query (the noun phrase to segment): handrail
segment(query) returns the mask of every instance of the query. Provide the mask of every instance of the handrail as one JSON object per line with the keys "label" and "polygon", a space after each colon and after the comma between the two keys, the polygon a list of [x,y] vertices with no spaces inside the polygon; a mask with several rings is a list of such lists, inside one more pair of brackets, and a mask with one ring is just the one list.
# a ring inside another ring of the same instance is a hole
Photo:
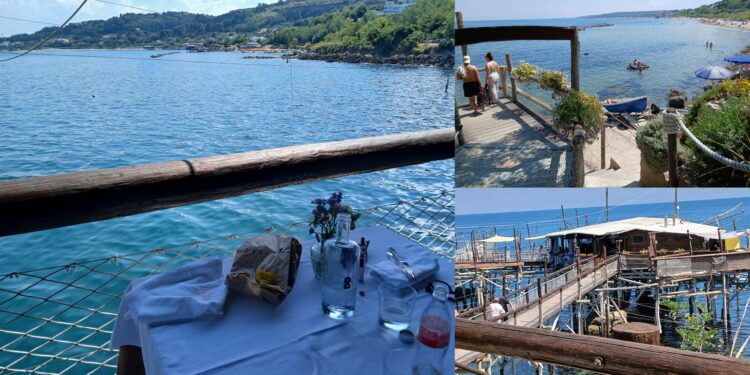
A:
{"label": "handrail", "polygon": [[[564,275],[566,283],[556,288],[550,290],[538,291],[538,298],[532,301],[527,300],[523,306],[515,306],[505,313],[488,320],[489,321],[495,321],[502,320],[530,309],[535,305],[543,303],[549,296],[561,291],[567,287],[577,282],[582,278],[597,272],[606,267],[610,264],[619,260],[619,256],[614,256],[599,264],[584,271],[579,271],[577,266],[570,269],[562,275],[557,275],[553,277],[548,276],[538,279],[536,284],[529,284],[524,288],[518,289],[507,295],[510,296],[520,291],[525,291],[528,295],[529,290],[533,287],[539,288],[540,285],[544,285],[551,280]],[[567,274],[575,272],[577,277],[574,279],[568,280]],[[593,263],[595,258],[590,261],[585,263],[581,263],[581,266],[588,266]]]}
{"label": "handrail", "polygon": [[235,196],[301,183],[452,158],[454,154],[453,128],[442,129],[324,143],[303,145],[194,159],[5,181],[0,182],[0,236],[5,236],[120,217]]}
{"label": "handrail", "polygon": [[737,375],[750,373],[750,361],[665,347],[592,336],[571,334],[541,329],[507,325],[501,325],[492,322],[456,319],[455,328],[456,348],[485,353],[490,353],[608,374],[636,375],[645,374],[718,374]]}

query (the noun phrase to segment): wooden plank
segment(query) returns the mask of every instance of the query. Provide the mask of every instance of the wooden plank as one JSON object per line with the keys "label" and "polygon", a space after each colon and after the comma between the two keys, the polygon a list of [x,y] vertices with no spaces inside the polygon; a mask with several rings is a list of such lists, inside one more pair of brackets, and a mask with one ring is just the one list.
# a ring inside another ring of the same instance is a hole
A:
{"label": "wooden plank", "polygon": [[459,28],[455,30],[455,45],[462,45],[476,44],[480,43],[499,41],[526,40],[573,40],[578,33],[575,27],[532,26],[493,26],[491,27]]}
{"label": "wooden plank", "polygon": [[14,180],[0,182],[0,236],[16,234],[120,217],[272,189],[295,184],[452,158],[454,154],[454,129],[443,129],[316,144],[303,145],[196,159]]}
{"label": "wooden plank", "polygon": [[457,348],[476,352],[497,354],[608,374],[638,375],[643,374],[711,374],[742,375],[750,373],[750,361],[719,356],[606,338],[558,332],[540,329],[497,324],[497,323],[456,319],[455,339]]}
{"label": "wooden plank", "polygon": [[525,97],[529,100],[531,101],[535,104],[546,110],[551,112],[553,111],[553,107],[548,104],[540,99],[535,97],[532,95],[520,89],[516,89],[517,93],[518,94]]}

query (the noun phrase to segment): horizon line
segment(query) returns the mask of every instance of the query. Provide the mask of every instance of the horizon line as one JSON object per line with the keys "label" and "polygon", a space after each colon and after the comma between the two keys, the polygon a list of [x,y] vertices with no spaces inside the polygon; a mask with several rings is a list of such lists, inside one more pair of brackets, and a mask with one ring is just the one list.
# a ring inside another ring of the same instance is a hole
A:
{"label": "horizon line", "polygon": [[[536,212],[543,211],[548,211],[557,210],[557,208],[550,208],[548,209],[543,209],[520,211],[499,211],[478,213],[458,214],[456,212],[455,216],[484,215],[516,213]],[[678,203],[687,202],[692,202],[713,201],[733,199],[750,199],[750,195],[746,196],[740,197],[732,197],[713,199],[691,199],[679,200]],[[628,203],[613,206],[610,205],[609,211],[616,207],[623,207],[641,205],[652,204],[673,203],[673,201],[659,201],[657,202],[642,203],[632,204],[626,204]],[[589,209],[605,207],[604,204],[600,206],[569,207],[569,209]]]}

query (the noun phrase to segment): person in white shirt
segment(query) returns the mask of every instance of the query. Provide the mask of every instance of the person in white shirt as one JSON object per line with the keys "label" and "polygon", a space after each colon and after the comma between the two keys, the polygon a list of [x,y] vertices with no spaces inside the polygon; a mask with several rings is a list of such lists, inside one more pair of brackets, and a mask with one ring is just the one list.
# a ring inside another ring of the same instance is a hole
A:
{"label": "person in white shirt", "polygon": [[507,312],[502,305],[498,296],[493,296],[492,301],[488,307],[488,320],[495,320],[503,314]]}

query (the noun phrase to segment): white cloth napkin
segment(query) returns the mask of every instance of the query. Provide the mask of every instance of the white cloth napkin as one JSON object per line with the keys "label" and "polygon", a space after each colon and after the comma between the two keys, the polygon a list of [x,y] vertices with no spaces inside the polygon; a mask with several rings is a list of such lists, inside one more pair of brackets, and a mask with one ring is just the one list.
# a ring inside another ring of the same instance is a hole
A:
{"label": "white cloth napkin", "polygon": [[190,319],[206,315],[222,315],[228,289],[225,284],[222,269],[222,259],[218,257],[211,257],[196,261],[179,268],[144,278],[125,294],[123,303],[128,307],[124,316],[139,324],[163,323]]}
{"label": "white cloth napkin", "polygon": [[393,261],[389,260],[382,261],[369,266],[371,276],[379,283],[387,282],[398,283],[406,283],[412,285],[419,285],[430,280],[436,275],[439,270],[439,266],[437,256],[426,254],[418,257],[410,257],[406,260],[410,265],[415,277],[415,280],[409,280],[399,266],[396,265]]}

